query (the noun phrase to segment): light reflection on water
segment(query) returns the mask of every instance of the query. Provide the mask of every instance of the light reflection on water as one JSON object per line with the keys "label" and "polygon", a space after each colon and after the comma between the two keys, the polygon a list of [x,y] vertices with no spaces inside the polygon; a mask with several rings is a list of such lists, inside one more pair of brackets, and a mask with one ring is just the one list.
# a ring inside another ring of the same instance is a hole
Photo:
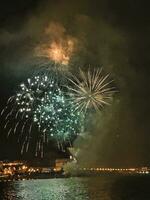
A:
{"label": "light reflection on water", "polygon": [[66,178],[61,179],[57,178],[58,179],[49,179],[29,180],[19,181],[13,182],[8,184],[8,189],[6,185],[5,185],[3,189],[3,199],[12,200],[16,199],[21,200],[69,200],[73,199],[78,200],[84,200],[89,199],[87,194],[86,189],[82,183],[79,178],[70,178],[64,179]]}
{"label": "light reflection on water", "polygon": [[50,179],[32,180],[19,181],[4,183],[0,183],[0,200],[150,200],[150,193],[149,189],[150,181],[150,177],[111,177],[103,176],[105,177],[75,178]]}

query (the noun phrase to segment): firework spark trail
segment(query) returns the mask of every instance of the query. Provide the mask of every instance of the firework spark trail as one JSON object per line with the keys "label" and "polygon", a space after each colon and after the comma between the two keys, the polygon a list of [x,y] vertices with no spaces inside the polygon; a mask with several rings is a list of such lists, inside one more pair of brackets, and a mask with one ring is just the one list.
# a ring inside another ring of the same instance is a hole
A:
{"label": "firework spark trail", "polygon": [[[7,134],[7,138],[9,135],[13,133],[15,134],[19,132],[19,128],[20,128],[20,132],[18,136],[18,142],[23,140],[21,151],[22,154],[26,145],[26,151],[28,150],[29,146],[30,139],[33,137],[32,132],[33,119],[33,115],[34,111],[43,98],[45,98],[45,93],[51,89],[50,85],[51,85],[52,81],[52,77],[49,77],[45,74],[40,75],[42,76],[39,75],[27,80],[28,81],[24,84],[23,82],[20,86],[20,89],[18,93],[8,99],[6,107],[2,110],[1,114],[4,118],[6,122],[4,126],[5,129],[9,129]],[[13,127],[9,128],[10,125]],[[39,135],[40,137],[40,132]]]}
{"label": "firework spark trail", "polygon": [[12,130],[12,128],[10,128],[7,134],[7,138],[8,138]]}
{"label": "firework spark trail", "polygon": [[94,69],[92,73],[89,68],[88,72],[83,72],[80,68],[80,76],[79,78],[73,75],[72,74],[72,78],[68,78],[71,84],[71,86],[67,86],[68,90],[69,88],[70,97],[74,102],[77,110],[86,112],[88,109],[93,108],[97,111],[101,109],[104,105],[109,105],[113,95],[116,92],[114,87],[111,86],[112,80],[109,80],[109,74],[108,74],[105,76],[102,75],[102,69]]}
{"label": "firework spark trail", "polygon": [[63,78],[63,75],[70,73],[70,65],[68,64],[64,65],[60,63],[57,63],[53,61],[46,58],[41,58],[42,57],[38,58],[35,58],[35,60],[32,64],[33,70],[32,72],[33,76],[37,76],[39,73],[40,77],[42,74],[45,74],[49,76],[49,75],[54,74],[61,74],[61,78]]}

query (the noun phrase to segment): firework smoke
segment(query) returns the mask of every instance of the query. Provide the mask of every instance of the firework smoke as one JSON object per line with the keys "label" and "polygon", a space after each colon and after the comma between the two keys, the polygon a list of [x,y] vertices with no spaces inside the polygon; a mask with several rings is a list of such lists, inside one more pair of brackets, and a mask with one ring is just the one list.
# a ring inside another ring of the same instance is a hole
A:
{"label": "firework smoke", "polygon": [[68,65],[73,54],[75,50],[77,42],[77,39],[66,34],[66,31],[64,27],[58,23],[54,23],[53,21],[46,29],[45,32],[45,37],[47,37],[47,41],[41,44],[35,49],[36,55],[37,56],[46,58],[50,61],[54,61],[57,64],[61,64],[64,69],[67,70]]}

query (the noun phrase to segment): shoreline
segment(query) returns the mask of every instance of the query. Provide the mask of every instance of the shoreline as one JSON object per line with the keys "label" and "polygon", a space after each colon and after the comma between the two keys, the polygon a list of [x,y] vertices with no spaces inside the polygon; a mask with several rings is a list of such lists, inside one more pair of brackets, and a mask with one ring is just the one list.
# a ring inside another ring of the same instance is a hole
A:
{"label": "shoreline", "polygon": [[100,174],[78,174],[74,175],[64,174],[53,174],[55,175],[49,174],[41,174],[27,175],[29,176],[25,175],[21,175],[17,176],[18,175],[10,176],[6,176],[0,177],[0,182],[10,182],[17,181],[32,180],[49,179],[65,178],[82,177],[105,177],[103,176],[108,177],[132,177],[130,176],[135,177],[149,177],[150,175],[148,174],[134,174],[136,173],[131,174],[115,173],[102,173]]}

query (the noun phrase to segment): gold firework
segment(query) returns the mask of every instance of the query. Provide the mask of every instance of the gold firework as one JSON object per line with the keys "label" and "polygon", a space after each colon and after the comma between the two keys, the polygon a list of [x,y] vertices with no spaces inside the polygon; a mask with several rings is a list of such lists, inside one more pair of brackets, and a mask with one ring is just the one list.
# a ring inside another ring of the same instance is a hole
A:
{"label": "gold firework", "polygon": [[111,76],[108,74],[104,76],[102,74],[102,69],[94,69],[91,73],[90,69],[86,72],[85,72],[80,69],[79,79],[77,76],[72,75],[72,78],[68,78],[68,79],[72,85],[68,87],[70,94],[71,98],[73,101],[75,105],[76,109],[78,109],[81,111],[87,111],[87,109],[93,108],[97,111],[101,109],[104,105],[109,105],[113,95],[115,91],[115,89],[112,85],[113,80],[110,80],[109,76]]}

